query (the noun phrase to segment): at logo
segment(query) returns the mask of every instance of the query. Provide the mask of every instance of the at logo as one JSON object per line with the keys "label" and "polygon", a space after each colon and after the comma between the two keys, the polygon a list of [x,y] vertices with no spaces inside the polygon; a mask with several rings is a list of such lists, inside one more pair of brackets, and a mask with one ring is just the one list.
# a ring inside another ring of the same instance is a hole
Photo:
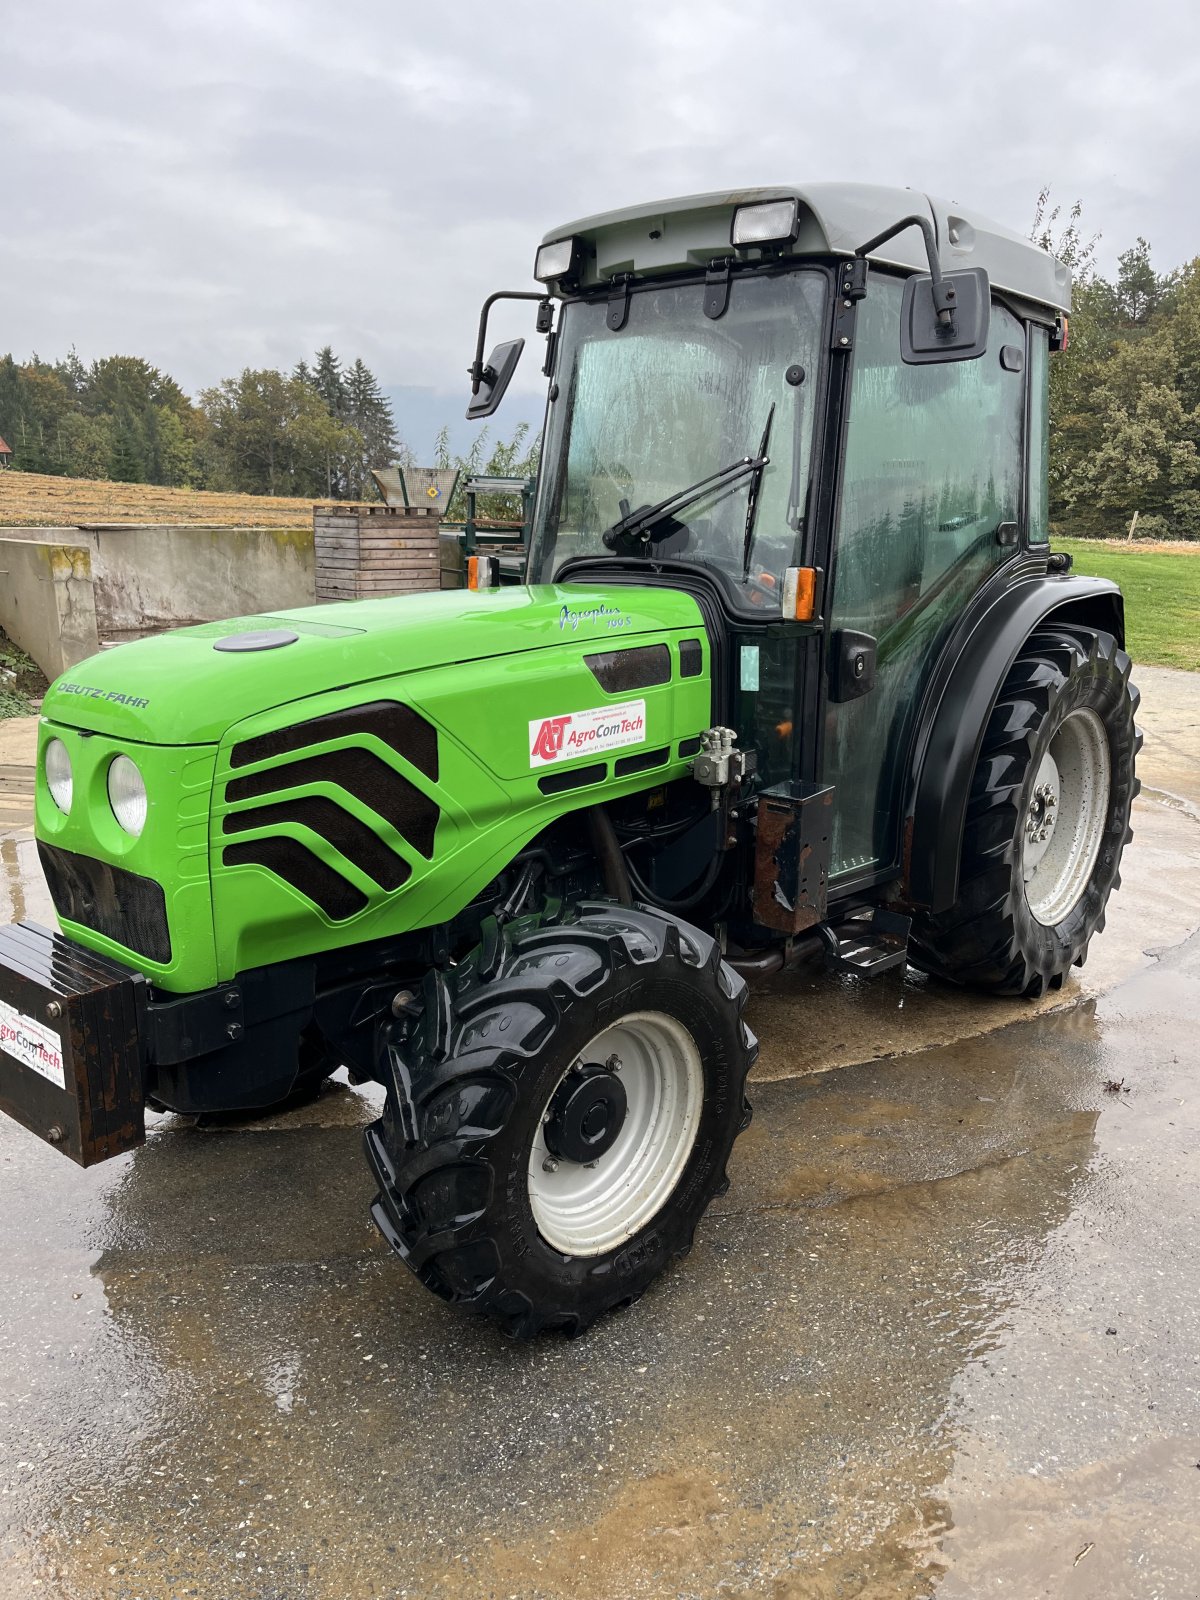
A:
{"label": "at logo", "polygon": [[568,715],[544,719],[533,740],[531,752],[531,756],[537,760],[544,762],[553,761],[562,751],[566,727],[572,718]]}

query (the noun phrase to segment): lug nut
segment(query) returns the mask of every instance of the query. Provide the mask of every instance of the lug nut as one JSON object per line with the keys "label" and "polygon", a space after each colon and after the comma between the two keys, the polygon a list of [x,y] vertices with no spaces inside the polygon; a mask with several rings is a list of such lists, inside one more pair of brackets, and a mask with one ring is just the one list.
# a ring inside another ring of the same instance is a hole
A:
{"label": "lug nut", "polygon": [[620,1058],[614,1053],[607,1058],[606,1065],[607,1069],[614,1073],[621,1073],[623,1065]]}
{"label": "lug nut", "polygon": [[553,1173],[557,1171],[560,1163],[554,1157],[548,1157],[543,1161],[542,1166],[543,1171],[547,1173]]}

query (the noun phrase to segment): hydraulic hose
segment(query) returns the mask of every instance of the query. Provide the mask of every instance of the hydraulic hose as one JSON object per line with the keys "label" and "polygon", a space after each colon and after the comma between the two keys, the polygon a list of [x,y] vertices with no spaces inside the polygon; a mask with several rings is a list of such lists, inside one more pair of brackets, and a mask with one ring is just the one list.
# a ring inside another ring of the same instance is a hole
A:
{"label": "hydraulic hose", "polygon": [[688,912],[696,908],[710,894],[716,883],[724,863],[724,855],[717,853],[702,877],[687,895],[671,899],[655,894],[640,876],[631,862],[625,858],[629,878],[640,897],[658,908],[673,914]]}
{"label": "hydraulic hose", "polygon": [[591,842],[602,867],[608,892],[622,906],[633,907],[630,869],[620,847],[612,820],[602,803],[589,808],[587,815]]}

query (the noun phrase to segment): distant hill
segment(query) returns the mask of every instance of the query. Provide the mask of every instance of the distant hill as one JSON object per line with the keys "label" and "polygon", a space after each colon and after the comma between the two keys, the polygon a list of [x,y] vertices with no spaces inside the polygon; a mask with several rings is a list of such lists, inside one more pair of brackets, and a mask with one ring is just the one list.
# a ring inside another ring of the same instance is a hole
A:
{"label": "distant hill", "polygon": [[505,398],[496,414],[484,423],[467,422],[465,414],[469,397],[469,382],[464,371],[461,387],[454,389],[398,385],[383,388],[391,405],[397,434],[412,451],[417,465],[432,465],[436,437],[443,426],[449,427],[449,447],[454,454],[466,454],[481,429],[486,426],[492,441],[510,439],[520,424],[525,421],[533,434],[541,429],[545,407],[545,394],[511,393]]}

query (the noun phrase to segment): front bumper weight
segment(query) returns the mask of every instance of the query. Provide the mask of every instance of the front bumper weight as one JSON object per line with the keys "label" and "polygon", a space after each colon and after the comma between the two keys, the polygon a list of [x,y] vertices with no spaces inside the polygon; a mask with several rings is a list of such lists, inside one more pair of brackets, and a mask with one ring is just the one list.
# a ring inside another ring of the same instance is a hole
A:
{"label": "front bumper weight", "polygon": [[144,1141],[144,1072],[142,1039],[147,992],[146,979],[133,969],[85,949],[61,935],[29,922],[0,927],[0,1110],[86,1168],[134,1148]]}

